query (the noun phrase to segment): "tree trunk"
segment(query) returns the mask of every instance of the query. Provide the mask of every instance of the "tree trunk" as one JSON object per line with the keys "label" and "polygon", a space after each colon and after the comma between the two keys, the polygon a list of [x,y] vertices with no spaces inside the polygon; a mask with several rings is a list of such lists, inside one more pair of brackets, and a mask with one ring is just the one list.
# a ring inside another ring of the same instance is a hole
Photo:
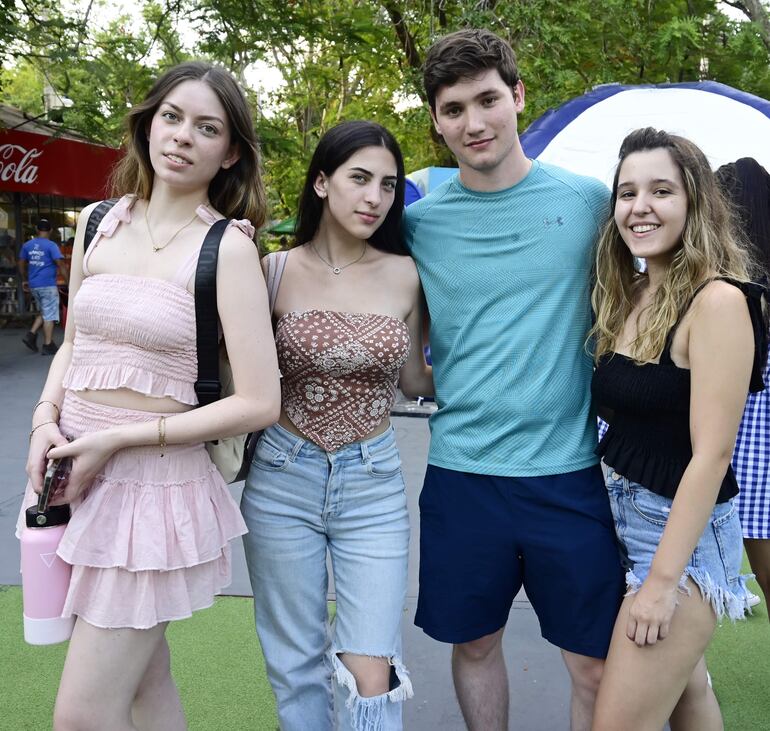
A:
{"label": "tree trunk", "polygon": [[724,0],[725,4],[729,5],[741,11],[756,25],[765,46],[770,52],[770,12],[760,0],[742,0],[735,2]]}

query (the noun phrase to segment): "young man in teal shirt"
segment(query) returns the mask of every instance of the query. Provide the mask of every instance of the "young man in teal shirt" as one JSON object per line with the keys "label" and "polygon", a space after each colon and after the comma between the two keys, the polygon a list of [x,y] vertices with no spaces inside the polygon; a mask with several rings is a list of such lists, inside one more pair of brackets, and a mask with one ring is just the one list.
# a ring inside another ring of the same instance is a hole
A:
{"label": "young man in teal shirt", "polygon": [[590,323],[590,276],[594,243],[608,213],[609,192],[602,183],[526,157],[518,139],[517,116],[523,109],[525,92],[510,45],[487,30],[463,30],[440,39],[427,53],[424,80],[435,128],[458,160],[460,173],[406,210],[406,243],[417,264],[431,315],[430,342],[438,410],[431,419],[432,440],[421,502],[420,594],[415,622],[437,640],[453,643],[453,675],[458,699],[469,729],[508,729],[508,684],[500,642],[511,604],[522,584],[537,614],[543,636],[561,649],[572,681],[572,730],[590,729],[594,700],[624,585],[609,503],[595,454],[596,424],[590,401],[591,359],[584,346]]}

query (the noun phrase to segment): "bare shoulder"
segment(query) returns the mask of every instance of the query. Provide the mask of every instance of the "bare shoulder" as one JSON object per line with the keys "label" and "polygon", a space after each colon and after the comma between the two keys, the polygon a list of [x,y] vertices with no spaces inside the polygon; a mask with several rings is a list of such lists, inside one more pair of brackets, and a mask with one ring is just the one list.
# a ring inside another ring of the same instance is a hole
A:
{"label": "bare shoulder", "polygon": [[395,281],[401,283],[410,288],[418,286],[420,282],[418,272],[414,261],[410,256],[375,250],[377,257],[377,265],[382,268],[384,274]]}
{"label": "bare shoulder", "polygon": [[706,285],[698,294],[694,303],[693,312],[693,319],[698,320],[702,318],[712,319],[717,318],[721,319],[738,316],[748,311],[745,295],[738,287],[725,281],[715,280]]}
{"label": "bare shoulder", "polygon": [[279,250],[277,251],[269,251],[261,255],[260,256],[260,263],[265,277],[267,277],[272,260],[279,261],[278,257],[288,257],[288,250]]}
{"label": "bare shoulder", "polygon": [[698,294],[689,313],[689,332],[699,341],[718,343],[723,345],[730,342],[741,341],[751,333],[748,306],[743,292],[737,287],[724,281],[713,281],[704,287]]}
{"label": "bare shoulder", "polygon": [[236,265],[248,261],[252,261],[259,258],[258,248],[256,243],[242,231],[235,226],[231,226],[226,229],[221,241],[219,254],[220,262],[226,265],[232,263]]}
{"label": "bare shoulder", "polygon": [[267,277],[270,257],[275,255],[271,252],[268,253],[261,257],[260,263],[264,275]]}

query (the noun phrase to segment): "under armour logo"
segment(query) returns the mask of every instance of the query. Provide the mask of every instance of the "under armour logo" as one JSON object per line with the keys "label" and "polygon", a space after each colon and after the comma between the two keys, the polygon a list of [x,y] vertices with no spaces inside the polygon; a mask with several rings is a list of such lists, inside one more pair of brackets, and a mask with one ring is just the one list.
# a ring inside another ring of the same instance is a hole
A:
{"label": "under armour logo", "polygon": [[562,217],[559,216],[554,219],[556,220],[551,220],[547,218],[543,219],[543,222],[546,227],[553,225],[563,226],[564,224]]}

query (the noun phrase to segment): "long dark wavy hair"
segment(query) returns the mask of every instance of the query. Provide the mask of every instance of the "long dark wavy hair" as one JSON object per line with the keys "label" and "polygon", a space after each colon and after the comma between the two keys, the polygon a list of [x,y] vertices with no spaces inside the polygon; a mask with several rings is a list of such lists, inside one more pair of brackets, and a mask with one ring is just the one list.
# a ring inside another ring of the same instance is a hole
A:
{"label": "long dark wavy hair", "polygon": [[147,133],[152,119],[163,100],[176,86],[185,81],[196,80],[206,83],[216,95],[226,112],[232,144],[237,145],[240,155],[238,161],[228,169],[220,169],[209,184],[208,195],[212,206],[225,217],[250,220],[257,230],[264,222],[266,213],[266,197],[262,180],[259,149],[249,107],[242,91],[235,80],[225,69],[200,61],[191,61],[174,66],[158,78],[143,101],[131,108],[126,117],[127,135],[125,143],[126,152],[113,171],[110,183],[112,194],[118,196],[130,193],[149,199],[153,187],[154,173],[150,159]]}
{"label": "long dark wavy hair", "polygon": [[722,166],[715,172],[718,182],[735,209],[735,214],[740,222],[748,244],[752,247],[752,252],[761,269],[758,273],[760,278],[770,276],[770,173],[753,158],[740,158],[734,162]]}
{"label": "long dark wavy hair", "polygon": [[323,200],[315,193],[314,184],[320,172],[330,176],[355,153],[365,147],[381,146],[390,151],[396,161],[397,175],[394,201],[384,220],[368,241],[370,245],[389,253],[406,254],[401,237],[401,222],[404,206],[405,184],[405,172],[403,158],[399,145],[388,130],[375,122],[365,121],[346,121],[334,126],[323,135],[313,154],[299,200],[297,220],[295,231],[295,245],[302,245],[312,240],[318,230],[323,210]]}

